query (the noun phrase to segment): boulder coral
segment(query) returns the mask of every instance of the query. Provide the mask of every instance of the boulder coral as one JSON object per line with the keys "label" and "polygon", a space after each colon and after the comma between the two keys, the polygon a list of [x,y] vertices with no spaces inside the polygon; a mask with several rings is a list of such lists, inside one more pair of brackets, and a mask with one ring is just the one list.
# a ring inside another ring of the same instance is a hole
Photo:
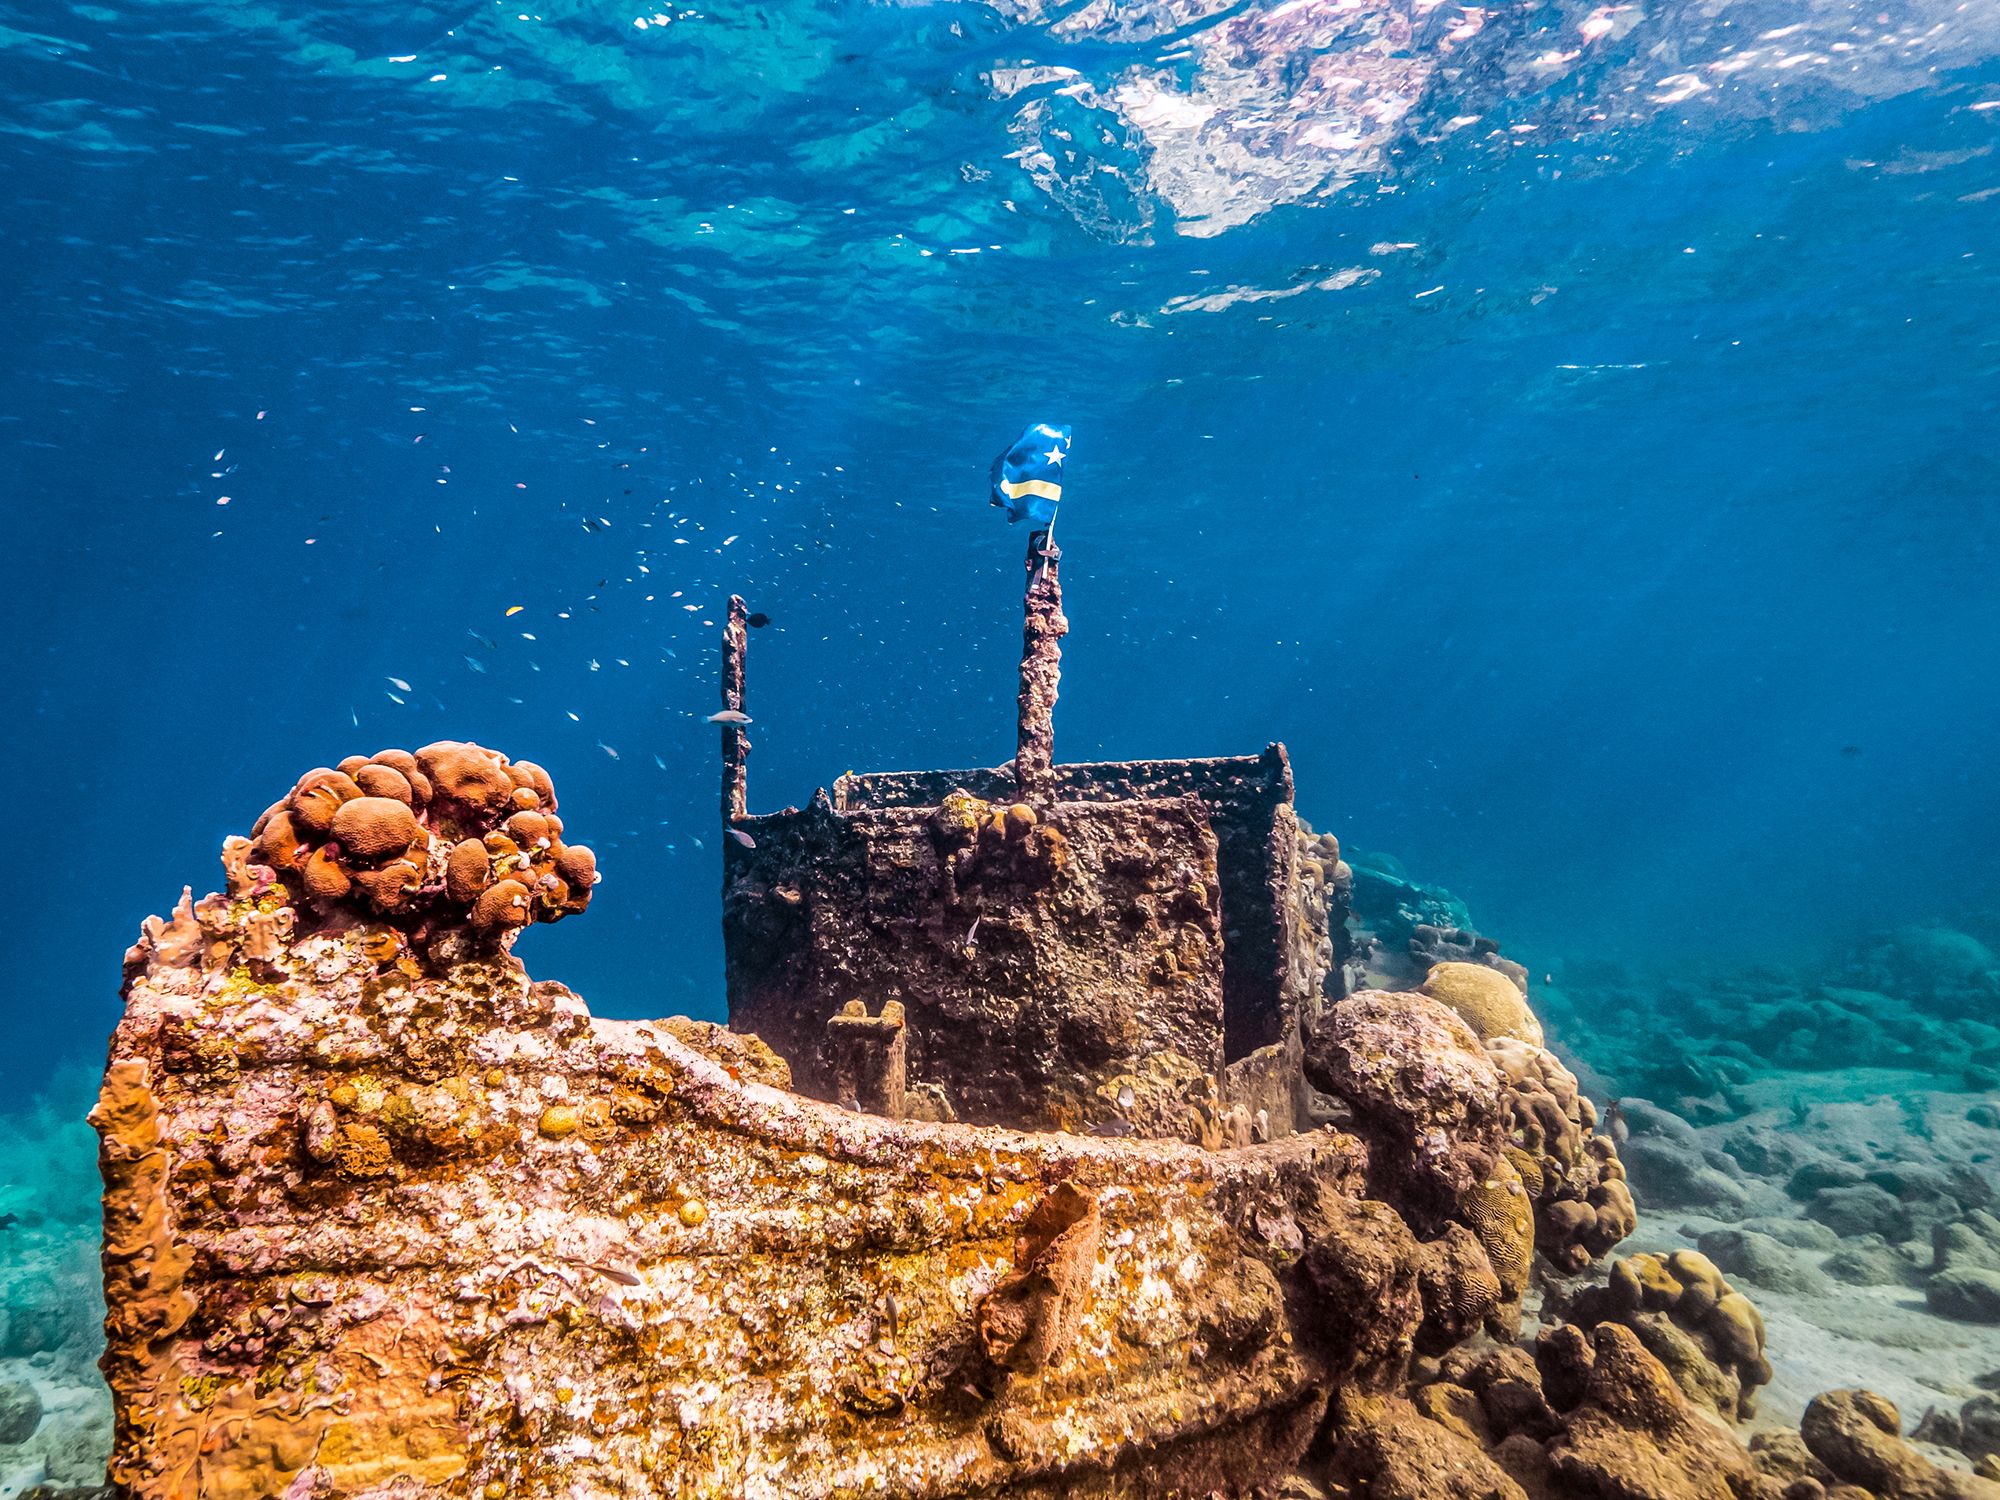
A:
{"label": "boulder coral", "polygon": [[1837,1390],[1817,1396],[1809,1403],[1800,1424],[1805,1445],[1838,1481],[1882,1500],[2000,1500],[2000,1482],[1939,1467],[1901,1437],[1901,1416],[1894,1404],[1867,1390]]}
{"label": "boulder coral", "polygon": [[1685,1248],[1663,1256],[1643,1252],[1615,1262],[1605,1285],[1586,1288],[1570,1301],[1565,1316],[1587,1330],[1612,1322],[1627,1326],[1664,1366],[1689,1397],[1730,1420],[1744,1420],[1755,1413],[1755,1389],[1771,1380],[1773,1371],[1764,1351],[1764,1322],[1747,1297],[1732,1287],[1706,1255]]}
{"label": "boulder coral", "polygon": [[1482,1041],[1510,1038],[1541,1048],[1545,1040],[1541,1024],[1530,1009],[1523,988],[1505,973],[1478,963],[1450,961],[1433,964],[1420,988],[1421,992],[1447,1005],[1469,1024]]}
{"label": "boulder coral", "polygon": [[1580,1091],[1577,1080],[1553,1054],[1536,1044],[1510,1035],[1487,1040],[1486,1053],[1506,1079],[1510,1129],[1507,1156],[1523,1182],[1534,1211],[1537,1248],[1558,1271],[1574,1274],[1609,1251],[1636,1228],[1636,1207],[1613,1139],[1597,1131],[1598,1117],[1592,1101]]}
{"label": "boulder coral", "polygon": [[[385,921],[412,937],[426,954],[434,938],[449,937],[461,945],[496,947],[529,922],[558,920],[587,908],[597,877],[595,857],[586,846],[564,843],[554,786],[543,768],[468,743],[438,742],[415,752],[387,750],[310,771],[256,821],[250,839],[229,853],[231,894],[280,887],[305,930]],[[128,964],[145,962],[144,942],[128,956]]]}
{"label": "boulder coral", "polygon": [[1781,1500],[1783,1486],[1760,1471],[1747,1449],[1692,1407],[1665,1366],[1644,1347],[1635,1331],[1615,1322],[1598,1327],[1587,1344],[1575,1329],[1551,1363],[1569,1361],[1565,1378],[1573,1382],[1580,1399],[1562,1417],[1561,1430],[1547,1448],[1552,1478],[1567,1492],[1607,1500]]}
{"label": "boulder coral", "polygon": [[[1496,1328],[1506,1328],[1526,1291],[1536,1250],[1559,1272],[1573,1275],[1607,1252],[1634,1229],[1637,1215],[1613,1141],[1596,1131],[1597,1113],[1566,1068],[1538,1044],[1510,1034],[1483,1041],[1457,1009],[1426,993],[1362,991],[1331,1007],[1307,1032],[1303,1065],[1309,1081],[1353,1112],[1355,1130],[1370,1142],[1371,1191],[1406,1207],[1419,1231],[1430,1235],[1451,1222],[1471,1229],[1499,1286]],[[1513,995],[1520,994],[1506,977],[1482,968]]]}
{"label": "boulder coral", "polygon": [[1384,1199],[1409,1202],[1435,1229],[1453,1217],[1464,1194],[1492,1181],[1503,1160],[1506,1114],[1502,1077],[1467,1024],[1449,1006],[1421,994],[1362,990],[1330,1009],[1305,1037],[1305,1076],[1317,1088],[1344,1101],[1356,1114],[1356,1129],[1370,1142],[1371,1186]]}

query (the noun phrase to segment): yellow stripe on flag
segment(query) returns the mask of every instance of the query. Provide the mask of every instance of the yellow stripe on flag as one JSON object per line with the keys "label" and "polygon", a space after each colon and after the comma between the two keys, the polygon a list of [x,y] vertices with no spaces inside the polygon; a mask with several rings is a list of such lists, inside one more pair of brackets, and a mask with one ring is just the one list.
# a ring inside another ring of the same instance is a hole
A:
{"label": "yellow stripe on flag", "polygon": [[1044,480],[1025,480],[1021,481],[1003,481],[1000,485],[1001,492],[1009,499],[1030,496],[1059,502],[1061,497],[1061,484]]}

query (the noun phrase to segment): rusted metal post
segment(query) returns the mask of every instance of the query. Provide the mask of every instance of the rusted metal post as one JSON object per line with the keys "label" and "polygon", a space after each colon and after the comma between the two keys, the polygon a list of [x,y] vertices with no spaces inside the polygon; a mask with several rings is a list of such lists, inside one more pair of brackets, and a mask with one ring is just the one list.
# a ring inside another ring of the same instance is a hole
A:
{"label": "rusted metal post", "polygon": [[862,1000],[850,1000],[839,1013],[827,1020],[824,1049],[835,1102],[855,1111],[901,1119],[905,1117],[907,1050],[904,1009],[899,1001],[884,1002],[879,1016],[870,1017]]}
{"label": "rusted metal post", "polygon": [[[742,597],[733,595],[729,599],[723,637],[722,703],[724,710],[743,713],[747,630],[747,607]],[[751,746],[743,725],[728,723],[721,724],[723,765],[721,808],[725,828],[747,815],[747,756]]]}
{"label": "rusted metal post", "polygon": [[1028,579],[1024,602],[1024,643],[1020,669],[1017,754],[1015,765],[1018,798],[1026,804],[1046,806],[1054,802],[1053,711],[1058,694],[1062,637],[1068,632],[1068,622],[1062,611],[1059,565],[1060,552],[1050,543],[1047,529],[1031,534],[1026,561]]}

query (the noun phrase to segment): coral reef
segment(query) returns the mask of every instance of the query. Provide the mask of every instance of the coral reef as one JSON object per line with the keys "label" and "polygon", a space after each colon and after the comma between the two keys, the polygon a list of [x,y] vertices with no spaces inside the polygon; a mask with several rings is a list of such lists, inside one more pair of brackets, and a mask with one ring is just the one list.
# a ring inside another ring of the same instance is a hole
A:
{"label": "coral reef", "polygon": [[1549,1051],[1525,1040],[1504,1036],[1488,1040],[1485,1051],[1506,1079],[1511,1126],[1507,1155],[1534,1206],[1537,1247],[1558,1270],[1575,1273],[1606,1253],[1636,1228],[1636,1209],[1614,1141],[1598,1131],[1597,1108],[1581,1091],[1576,1077]]}
{"label": "coral reef", "polygon": [[2000,1026],[1994,1015],[2000,972],[1985,945],[1962,933],[1931,926],[1861,940],[1852,950],[1813,964],[1709,967],[1694,962],[1643,974],[1616,963],[1573,963],[1559,968],[1560,983],[1543,988],[1546,1019],[1624,1093],[1647,1098],[1698,1124],[1736,1118],[1747,1112],[1746,1084],[1789,1071],[1806,1087],[1813,1076],[1896,1068],[1927,1075],[1930,1087],[1979,1092],[2000,1089]]}

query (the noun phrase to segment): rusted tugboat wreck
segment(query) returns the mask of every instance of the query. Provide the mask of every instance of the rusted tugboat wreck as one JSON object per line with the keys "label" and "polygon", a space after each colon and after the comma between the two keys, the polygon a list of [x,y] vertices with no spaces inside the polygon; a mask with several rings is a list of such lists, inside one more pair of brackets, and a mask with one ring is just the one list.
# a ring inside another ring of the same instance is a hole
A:
{"label": "rusted tugboat wreck", "polygon": [[[225,889],[153,920],[127,958],[125,1002],[100,1103],[116,1484],[145,1497],[885,1497],[1278,1495],[1302,1464],[1348,1495],[1517,1494],[1480,1445],[1412,1404],[1413,1364],[1516,1329],[1533,1256],[1575,1272],[1631,1229],[1623,1171],[1508,974],[1493,961],[1439,963],[1411,993],[1343,992],[1344,867],[1331,840],[1300,829],[1283,747],[1244,758],[1057,766],[1051,744],[1063,619],[1058,558],[1031,546],[1016,763],[1009,769],[844,776],[802,809],[747,813],[745,729],[723,731],[724,909],[730,1023],[602,1020],[560,984],[530,981],[509,948],[525,925],[582,911],[597,879],[541,768],[463,743],[353,757],[305,776],[224,852]],[[733,600],[724,636],[724,709],[744,709],[745,611]],[[1584,1365],[1539,1462],[1615,1394],[1592,1394]],[[1430,1470],[1475,1476],[1485,1489],[1417,1484]]]}

